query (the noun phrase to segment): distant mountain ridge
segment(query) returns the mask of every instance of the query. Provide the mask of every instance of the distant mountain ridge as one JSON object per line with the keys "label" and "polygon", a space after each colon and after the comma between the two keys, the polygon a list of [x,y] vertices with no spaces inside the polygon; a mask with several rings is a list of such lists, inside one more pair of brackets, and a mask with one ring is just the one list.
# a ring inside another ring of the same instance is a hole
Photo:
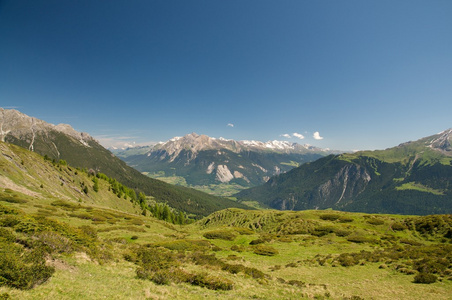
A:
{"label": "distant mountain ridge", "polygon": [[126,151],[121,152],[120,157],[131,166],[142,172],[146,172],[154,176],[167,177],[177,176],[182,177],[188,186],[200,186],[220,184],[233,184],[240,189],[261,184],[267,181],[271,176],[285,172],[303,163],[315,160],[333,152],[329,150],[307,145],[301,145],[284,141],[272,141],[264,142],[249,140],[242,141],[220,138],[213,138],[206,135],[200,135],[192,133],[181,137],[175,137],[166,142],[158,144],[150,148],[148,152],[143,153],[144,148],[139,149],[139,154],[136,149],[128,150],[133,154],[129,156]]}
{"label": "distant mountain ridge", "polygon": [[54,125],[24,114],[16,110],[0,109],[0,137],[2,141],[14,144],[33,151],[44,156],[45,155],[52,159],[64,159],[72,166],[81,168],[92,169],[96,172],[101,172],[117,180],[124,185],[153,197],[160,202],[166,202],[173,208],[198,216],[203,216],[220,209],[239,206],[245,208],[247,207],[230,200],[209,195],[196,190],[171,185],[145,176],[125,163],[103,147],[93,138],[89,134],[77,132],[69,125],[62,124]]}
{"label": "distant mountain ridge", "polygon": [[350,154],[331,155],[313,162],[305,164],[284,174],[273,177],[264,185],[240,192],[236,196],[240,200],[250,199],[255,200],[266,206],[283,210],[324,209],[331,208],[339,210],[376,213],[419,214],[446,213],[452,213],[452,149],[451,145],[452,137],[452,128],[438,134],[423,138],[417,141],[404,143],[398,146],[384,150],[370,151],[362,151]]}

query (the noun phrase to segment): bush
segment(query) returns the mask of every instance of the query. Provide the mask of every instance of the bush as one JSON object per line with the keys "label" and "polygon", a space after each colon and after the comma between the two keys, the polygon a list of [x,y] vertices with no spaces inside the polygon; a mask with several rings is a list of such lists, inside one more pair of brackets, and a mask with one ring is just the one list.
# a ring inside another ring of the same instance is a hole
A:
{"label": "bush", "polygon": [[44,245],[48,248],[50,253],[54,252],[61,253],[71,253],[73,250],[73,245],[72,241],[56,232],[51,231],[48,231],[39,233],[35,236],[38,240],[38,241]]}
{"label": "bush", "polygon": [[345,216],[341,216],[339,219],[339,222],[342,223],[349,223],[354,221],[353,218]]}
{"label": "bush", "polygon": [[232,245],[230,249],[233,251],[240,252],[241,252],[245,251],[245,247],[242,245],[233,245],[233,247]]}
{"label": "bush", "polygon": [[255,247],[254,252],[256,254],[266,256],[273,256],[279,254],[279,252],[274,248],[270,246],[266,245],[259,245]]}
{"label": "bush", "polygon": [[261,244],[267,242],[263,239],[258,238],[260,239],[256,239],[249,242],[249,245],[256,245]]}
{"label": "bush", "polygon": [[0,243],[3,239],[3,241],[10,242],[14,242],[16,239],[16,237],[13,232],[5,228],[0,227]]}
{"label": "bush", "polygon": [[341,216],[338,214],[322,214],[321,216],[320,214],[320,219],[324,220],[333,221],[338,220]]}
{"label": "bush", "polygon": [[235,227],[234,229],[238,234],[243,235],[253,235],[255,232],[252,230],[247,228],[239,227]]}
{"label": "bush", "polygon": [[26,252],[20,247],[13,244],[0,244],[0,285],[3,285],[20,289],[30,289],[36,285],[43,283],[49,279],[55,271],[53,267],[46,266],[44,256],[45,252],[41,249],[33,249],[32,251]]}
{"label": "bush", "polygon": [[374,243],[375,241],[374,239],[369,237],[358,235],[355,235],[347,237],[347,239],[349,242],[360,243]]}
{"label": "bush", "polygon": [[240,264],[225,264],[222,268],[222,270],[226,271],[232,274],[236,274],[240,272],[244,272],[246,267]]}
{"label": "bush", "polygon": [[418,273],[414,278],[414,283],[430,284],[436,282],[437,278],[438,277],[432,274],[426,273]]}
{"label": "bush", "polygon": [[265,278],[265,273],[259,270],[254,268],[246,267],[244,271],[245,274],[250,276],[255,279],[261,279]]}
{"label": "bush", "polygon": [[377,218],[371,218],[366,221],[366,222],[372,225],[383,225],[385,223],[384,220]]}
{"label": "bush", "polygon": [[205,232],[203,236],[208,239],[219,239],[232,241],[233,240],[236,238],[236,233],[232,232],[234,231],[224,230],[215,230],[213,231]]}
{"label": "bush", "polygon": [[402,231],[406,229],[407,229],[406,225],[399,222],[396,222],[391,225],[392,230],[397,231]]}
{"label": "bush", "polygon": [[339,255],[338,259],[337,259],[340,264],[340,265],[345,267],[357,265],[359,263],[359,259],[357,259],[357,257],[351,254],[343,253]]}
{"label": "bush", "polygon": [[210,277],[205,273],[200,273],[202,274],[197,274],[193,276],[190,280],[191,285],[196,285],[201,287],[205,287],[209,289],[216,290],[231,290],[233,287],[233,283],[227,279]]}

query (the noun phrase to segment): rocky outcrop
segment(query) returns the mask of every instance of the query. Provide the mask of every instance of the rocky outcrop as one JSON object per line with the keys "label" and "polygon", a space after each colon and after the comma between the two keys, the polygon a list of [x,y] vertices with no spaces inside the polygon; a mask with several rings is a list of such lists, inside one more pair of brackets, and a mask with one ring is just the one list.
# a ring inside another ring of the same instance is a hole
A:
{"label": "rocky outcrop", "polygon": [[318,187],[317,192],[318,199],[323,202],[333,204],[330,206],[340,206],[340,203],[350,201],[364,191],[366,187],[371,180],[371,177],[366,169],[356,164],[348,164],[340,169],[340,171],[331,179]]}
{"label": "rocky outcrop", "polygon": [[70,125],[62,124],[54,125],[38,119],[26,115],[14,109],[6,109],[0,108],[0,137],[1,141],[8,141],[8,139],[14,139],[26,141],[28,144],[28,149],[33,151],[34,149],[35,140],[38,135],[47,137],[50,132],[57,132],[71,137],[85,146],[89,148],[89,141],[95,141],[89,134],[74,130]]}
{"label": "rocky outcrop", "polygon": [[220,165],[217,167],[216,178],[218,181],[225,183],[231,181],[234,177],[226,165]]}

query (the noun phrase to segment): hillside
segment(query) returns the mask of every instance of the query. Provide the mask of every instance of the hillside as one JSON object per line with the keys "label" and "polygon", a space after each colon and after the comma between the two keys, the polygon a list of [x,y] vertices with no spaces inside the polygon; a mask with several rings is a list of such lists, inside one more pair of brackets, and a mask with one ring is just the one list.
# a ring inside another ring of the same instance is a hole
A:
{"label": "hillside", "polygon": [[229,195],[245,188],[263,184],[272,176],[286,172],[297,166],[306,162],[313,161],[333,151],[318,148],[308,145],[301,145],[284,141],[270,141],[265,143],[258,141],[238,141],[221,138],[217,139],[208,136],[192,133],[182,137],[176,137],[164,143],[157,144],[144,154],[145,147],[118,152],[121,158],[129,165],[153,178],[158,178],[172,183],[192,187],[220,195]]}
{"label": "hillside", "polygon": [[70,126],[65,124],[55,125],[46,122],[23,114],[16,110],[10,110],[0,109],[1,141],[12,143],[58,161],[62,159],[72,166],[103,173],[117,180],[121,183],[137,191],[153,197],[159,202],[166,202],[172,207],[196,216],[205,216],[212,212],[228,207],[246,207],[230,200],[212,196],[192,189],[173,186],[164,182],[147,177],[129,166],[106,149],[87,133],[79,133]]}
{"label": "hillside", "polygon": [[152,218],[96,207],[86,203],[56,200],[49,202],[41,198],[32,198],[14,191],[2,189],[0,195],[0,296],[4,299],[90,299],[197,299],[201,298],[244,299],[256,298],[307,299],[448,299],[452,290],[451,221],[450,216],[406,217],[391,215],[371,215],[330,211],[281,212],[277,211],[250,211],[230,209],[217,212],[193,224],[177,227]]}
{"label": "hillside", "polygon": [[452,213],[452,190],[450,185],[452,181],[452,153],[451,142],[452,130],[450,129],[441,133],[412,142],[405,143],[390,149],[375,151],[364,151],[351,154],[332,155],[301,166],[287,173],[272,178],[262,186],[243,191],[237,194],[237,198],[242,200],[249,199],[255,200],[266,206],[282,210],[325,209],[330,208],[347,211],[356,211],[372,213],[425,214]]}

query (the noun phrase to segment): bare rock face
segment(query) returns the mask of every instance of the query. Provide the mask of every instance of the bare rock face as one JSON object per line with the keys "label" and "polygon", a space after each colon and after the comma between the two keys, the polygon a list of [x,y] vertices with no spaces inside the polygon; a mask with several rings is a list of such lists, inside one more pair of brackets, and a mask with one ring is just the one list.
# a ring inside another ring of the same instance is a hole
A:
{"label": "bare rock face", "polygon": [[229,168],[225,165],[218,165],[216,175],[217,180],[224,183],[231,181],[233,178],[234,180],[234,175],[230,172]]}
{"label": "bare rock face", "polygon": [[437,135],[437,137],[430,142],[430,147],[443,153],[449,156],[452,156],[452,148],[451,144],[452,138],[452,129],[449,129],[444,131]]}
{"label": "bare rock face", "polygon": [[26,115],[14,109],[6,109],[0,108],[0,137],[1,141],[5,141],[8,137],[12,137],[16,139],[25,140],[29,143],[29,149],[33,151],[34,142],[37,135],[47,135],[52,131],[61,133],[70,136],[84,145],[89,147],[88,141],[94,140],[89,134],[76,131],[70,125],[64,124],[54,125],[38,119]]}
{"label": "bare rock face", "polygon": [[371,177],[365,169],[358,165],[354,164],[348,164],[341,169],[336,175],[318,188],[318,199],[328,199],[332,204],[337,205],[344,201],[352,199],[363,192],[369,182],[371,181]]}

